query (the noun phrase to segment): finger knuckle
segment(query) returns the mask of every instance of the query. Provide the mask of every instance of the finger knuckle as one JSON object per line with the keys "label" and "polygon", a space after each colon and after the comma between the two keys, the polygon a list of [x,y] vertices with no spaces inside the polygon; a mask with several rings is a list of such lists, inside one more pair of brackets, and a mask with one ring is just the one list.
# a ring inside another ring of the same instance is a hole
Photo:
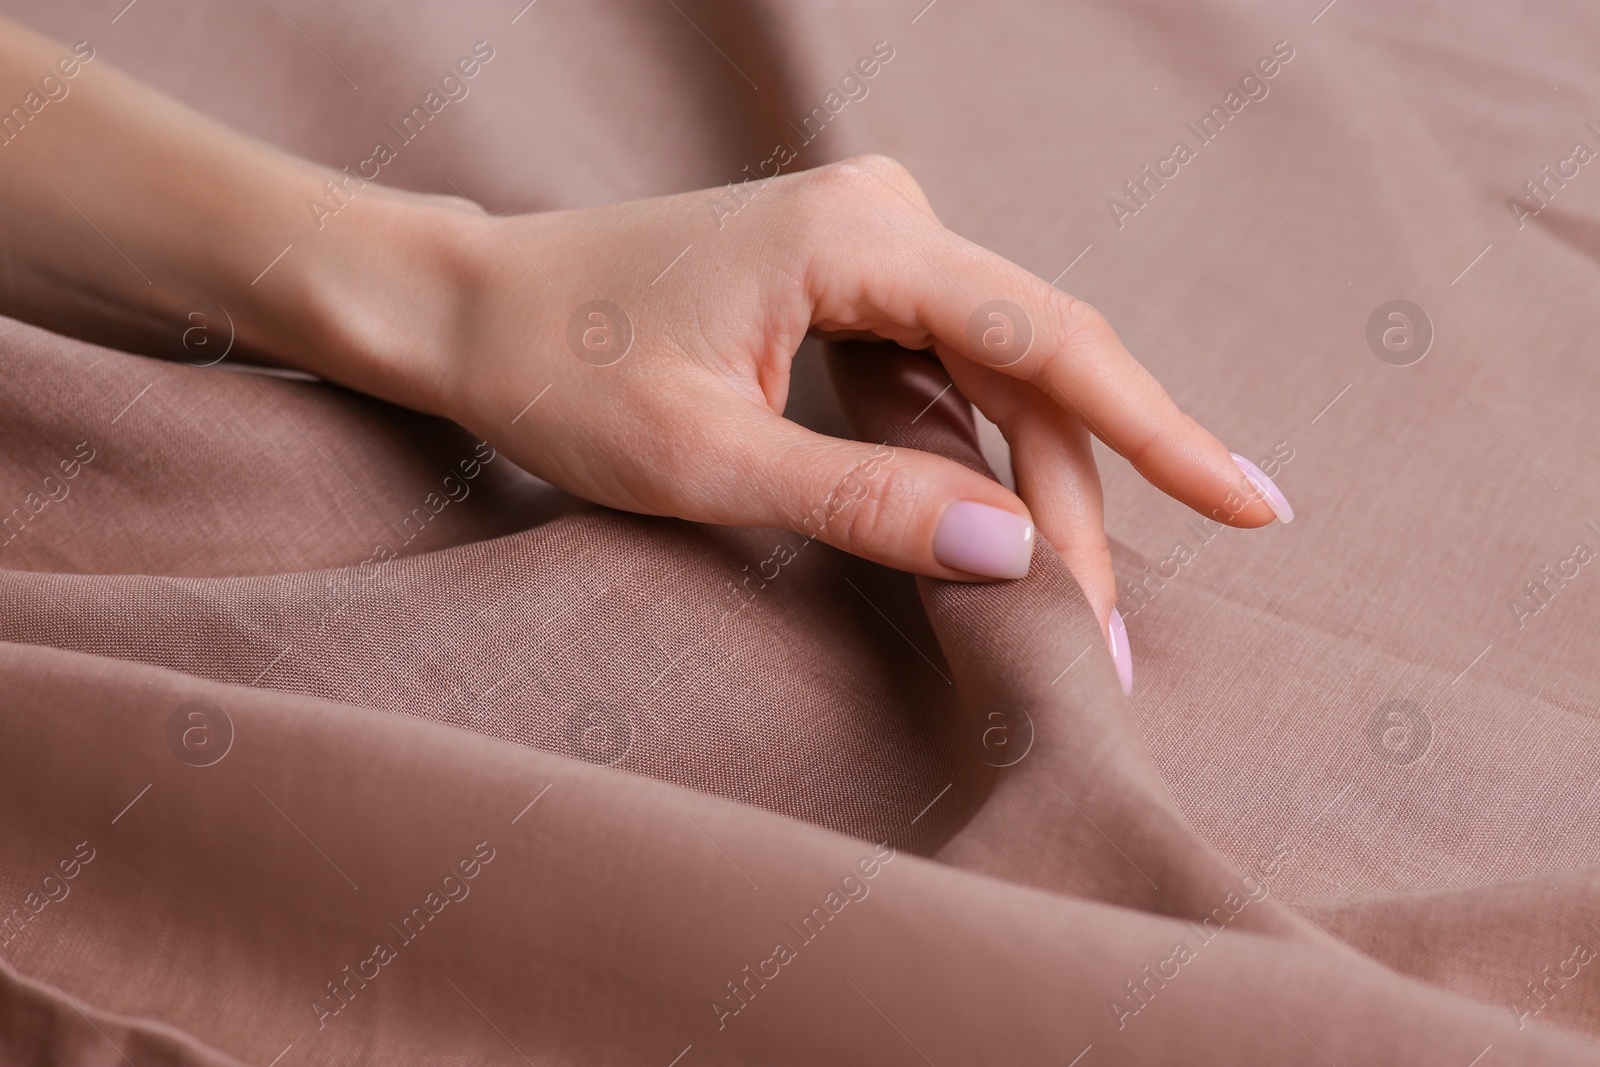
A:
{"label": "finger knuckle", "polygon": [[917,184],[909,169],[893,157],[877,153],[870,153],[852,157],[843,163],[874,177],[879,178],[901,187],[909,186],[913,187]]}
{"label": "finger knuckle", "polygon": [[922,198],[920,187],[908,169],[892,157],[875,153],[853,157],[808,171],[812,191],[836,197],[845,194],[865,197],[874,203],[907,198]]}
{"label": "finger knuckle", "polygon": [[808,192],[833,197],[850,194],[861,188],[868,176],[868,172],[853,159],[821,166],[805,172],[801,177],[802,184]]}
{"label": "finger knuckle", "polygon": [[831,257],[853,254],[861,249],[863,234],[915,234],[919,215],[914,202],[885,182],[876,168],[882,165],[862,161],[888,157],[859,157],[820,167],[800,175],[795,207],[786,220],[788,238]]}
{"label": "finger knuckle", "polygon": [[1066,345],[1097,345],[1117,342],[1117,336],[1112,326],[1103,314],[1091,304],[1067,293],[1063,293],[1052,299],[1051,310],[1053,324]]}
{"label": "finger knuckle", "polygon": [[839,504],[829,523],[830,542],[848,551],[859,554],[893,552],[911,525],[906,518],[916,511],[921,494],[917,482],[904,467],[883,465],[874,472],[863,471],[857,466],[842,477],[830,496],[829,505]]}
{"label": "finger knuckle", "polygon": [[796,176],[795,194],[792,202],[797,210],[789,214],[789,223],[793,228],[793,236],[828,247],[866,223],[873,201],[868,198],[870,191],[866,173],[847,161],[819,167]]}

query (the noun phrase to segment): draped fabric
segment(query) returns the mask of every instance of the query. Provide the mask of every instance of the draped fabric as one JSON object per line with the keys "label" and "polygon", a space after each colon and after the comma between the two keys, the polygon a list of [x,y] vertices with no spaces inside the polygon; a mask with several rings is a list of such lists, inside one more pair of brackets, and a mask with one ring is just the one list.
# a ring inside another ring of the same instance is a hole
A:
{"label": "draped fabric", "polygon": [[[497,213],[583,206],[708,187],[705,257],[738,214],[743,179],[883,151],[912,168],[944,223],[1097,305],[1186,410],[1273,474],[1299,513],[1294,525],[1234,532],[1187,512],[1103,451],[1108,523],[1135,662],[1135,694],[1124,699],[1093,615],[1052,547],[1041,541],[1026,580],[977,586],[912,579],[783,531],[721,529],[609,511],[564,496],[457,427],[303,378],[119,352],[0,320],[0,1051],[16,1064],[1165,1064],[1554,1064],[1595,1062],[1600,1016],[1595,694],[1600,691],[1600,473],[1591,429],[1600,376],[1591,330],[1600,265],[1597,12],[1581,5],[1180,3],[538,3],[201,5],[8,2],[9,13],[254,136],[340,169],[392,148],[379,181],[473,197]],[[929,357],[883,345],[804,346],[790,415],[892,449],[926,449],[1007,478],[1005,455]],[[481,41],[493,58],[407,141],[402,120]]]}

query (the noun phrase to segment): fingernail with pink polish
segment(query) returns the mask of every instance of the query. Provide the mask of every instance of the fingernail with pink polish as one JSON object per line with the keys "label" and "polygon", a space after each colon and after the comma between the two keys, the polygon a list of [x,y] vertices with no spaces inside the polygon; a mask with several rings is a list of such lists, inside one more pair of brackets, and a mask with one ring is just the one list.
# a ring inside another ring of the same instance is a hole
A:
{"label": "fingernail with pink polish", "polygon": [[1230,454],[1241,471],[1257,490],[1281,523],[1290,523],[1294,517],[1294,510],[1285,497],[1272,480],[1255,464],[1243,456],[1235,453]]}
{"label": "fingernail with pink polish", "polygon": [[1131,695],[1133,674],[1131,651],[1124,621],[1119,611],[1114,608],[1110,615],[1108,627],[1108,642],[1113,662],[1124,695]]}
{"label": "fingernail with pink polish", "polygon": [[938,562],[948,567],[987,577],[1003,579],[1020,579],[1028,573],[1033,548],[1034,528],[1030,521],[1009,511],[973,501],[957,501],[946,508],[934,534],[933,553]]}

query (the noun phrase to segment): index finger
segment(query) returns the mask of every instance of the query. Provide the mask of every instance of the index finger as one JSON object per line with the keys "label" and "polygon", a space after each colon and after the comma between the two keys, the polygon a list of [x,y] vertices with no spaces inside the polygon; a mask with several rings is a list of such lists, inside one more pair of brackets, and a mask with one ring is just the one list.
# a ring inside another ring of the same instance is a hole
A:
{"label": "index finger", "polygon": [[843,313],[893,336],[909,331],[930,334],[942,357],[953,355],[1031,383],[1069,411],[1159,489],[1221,523],[1248,528],[1292,519],[1294,512],[1269,478],[1249,461],[1235,455],[1175,403],[1153,376],[1130,354],[1104,317],[1090,305],[1061,291],[1004,258],[963,239],[922,214],[906,212],[893,219],[882,217],[894,236],[888,241],[861,242],[829,265],[835,276],[814,290],[819,318],[834,320]]}

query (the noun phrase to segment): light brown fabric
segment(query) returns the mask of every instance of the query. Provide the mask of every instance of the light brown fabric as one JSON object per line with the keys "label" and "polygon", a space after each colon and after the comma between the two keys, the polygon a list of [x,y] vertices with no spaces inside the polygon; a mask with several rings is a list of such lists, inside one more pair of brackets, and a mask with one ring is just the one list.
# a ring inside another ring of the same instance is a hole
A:
{"label": "light brown fabric", "polygon": [[[1107,511],[1137,670],[1135,697],[1124,701],[1083,596],[1045,543],[1026,581],[981,587],[911,580],[777,531],[728,531],[610,512],[564,498],[452,427],[323,385],[119,354],[10,322],[0,323],[0,515],[24,515],[0,546],[0,1056],[14,1064],[879,1063],[1557,1064],[1595,1062],[1600,980],[1582,950],[1600,944],[1595,760],[1600,582],[1590,565],[1551,583],[1578,542],[1600,549],[1592,319],[1600,179],[1582,167],[1522,229],[1507,202],[1600,120],[1596,12],[1583,6],[1202,4],[682,4],[214,5],[145,0],[128,10],[11,2],[6,10],[257,136],[336,166],[352,162],[477,39],[497,56],[384,177],[416,189],[461,190],[500,212],[583,205],[725,183],[766,159],[876,40],[895,55],[794,166],[883,150],[911,166],[946,223],[1097,304],[1186,408],[1252,459],[1277,454],[1294,525],[1216,534],[1106,456]],[[970,415],[925,356],[851,345],[826,357],[847,411],[829,407],[822,352],[804,351],[795,413],[815,425],[984,465]],[[1295,57],[1120,228],[1107,201],[1158,160],[1280,40]],[[1437,336],[1421,363],[1391,367],[1368,349],[1367,319],[1394,298],[1422,304]],[[783,543],[798,553],[748,604],[731,588]],[[433,510],[445,474],[477,461],[468,496]]]}

